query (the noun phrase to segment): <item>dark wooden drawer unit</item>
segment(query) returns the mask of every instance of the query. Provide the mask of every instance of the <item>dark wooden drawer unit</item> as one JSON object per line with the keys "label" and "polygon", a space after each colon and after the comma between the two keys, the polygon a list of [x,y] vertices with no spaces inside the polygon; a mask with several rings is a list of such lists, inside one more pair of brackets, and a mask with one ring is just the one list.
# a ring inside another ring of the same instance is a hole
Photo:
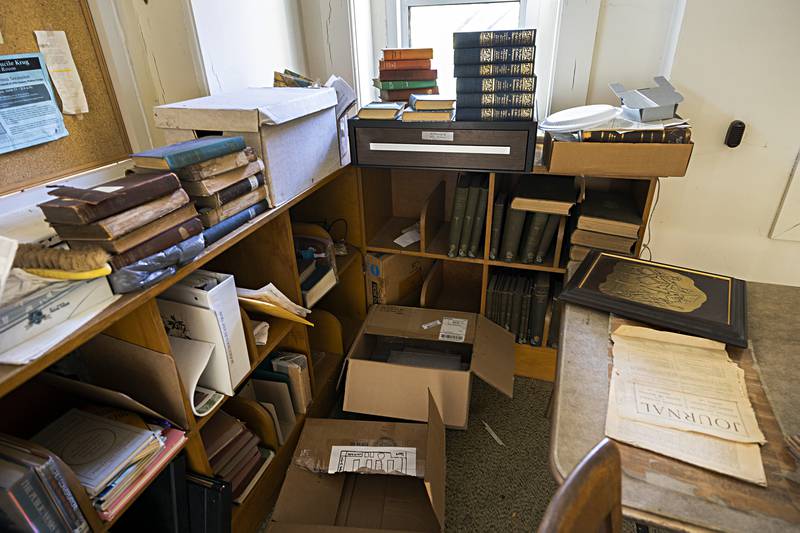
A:
{"label": "dark wooden drawer unit", "polygon": [[385,121],[349,119],[349,128],[352,162],[355,166],[406,168],[524,172],[532,172],[536,136],[536,122],[461,122],[439,123],[405,123],[398,121]]}

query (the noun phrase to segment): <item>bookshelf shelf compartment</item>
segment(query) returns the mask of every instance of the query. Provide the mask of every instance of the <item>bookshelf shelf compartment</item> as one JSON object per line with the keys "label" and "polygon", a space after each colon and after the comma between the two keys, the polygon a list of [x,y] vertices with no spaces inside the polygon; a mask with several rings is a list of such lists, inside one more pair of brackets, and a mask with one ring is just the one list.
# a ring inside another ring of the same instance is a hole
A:
{"label": "bookshelf shelf compartment", "polygon": [[491,266],[534,271],[542,271],[562,274],[566,272],[565,268],[553,266],[552,256],[542,263],[535,263],[529,264],[514,262],[507,262],[495,260],[487,260],[487,264]]}

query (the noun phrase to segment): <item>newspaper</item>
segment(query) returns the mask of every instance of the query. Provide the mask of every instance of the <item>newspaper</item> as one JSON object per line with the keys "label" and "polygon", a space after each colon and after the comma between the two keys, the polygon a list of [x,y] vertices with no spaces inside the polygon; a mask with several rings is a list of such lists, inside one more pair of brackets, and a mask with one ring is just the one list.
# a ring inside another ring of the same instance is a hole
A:
{"label": "newspaper", "polygon": [[616,399],[622,417],[665,427],[701,433],[737,442],[754,443],[765,443],[747,394],[743,370],[728,357],[724,344],[705,339],[633,326],[620,326],[612,336],[614,343],[614,368],[612,376],[616,383]]}
{"label": "newspaper", "polygon": [[723,344],[705,339],[633,326],[621,326],[612,334],[614,362],[611,376],[605,434],[617,440],[711,470],[765,486],[766,480],[759,445],[765,441],[748,398],[742,370],[728,357]]}

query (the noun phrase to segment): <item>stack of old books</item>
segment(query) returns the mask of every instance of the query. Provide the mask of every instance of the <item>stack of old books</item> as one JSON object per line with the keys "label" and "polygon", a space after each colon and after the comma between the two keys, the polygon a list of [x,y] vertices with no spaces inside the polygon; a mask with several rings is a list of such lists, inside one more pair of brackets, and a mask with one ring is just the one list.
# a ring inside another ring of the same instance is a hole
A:
{"label": "stack of old books", "polygon": [[138,169],[171,170],[180,178],[181,185],[196,206],[203,226],[207,245],[258,215],[270,207],[263,173],[264,165],[252,148],[246,146],[242,137],[209,136],[156,149],[133,155],[133,161]]}
{"label": "stack of old books", "polygon": [[433,57],[433,48],[408,48],[406,49],[383,49],[383,58],[379,65],[379,78],[374,80],[374,84],[380,91],[381,100],[388,102],[408,101],[412,94],[418,94],[429,95],[438,94],[437,79],[437,71],[431,68],[431,61]]}
{"label": "stack of old books", "polygon": [[202,226],[196,210],[175,174],[171,172],[158,171],[143,173],[133,173],[90,189],[83,189],[63,186],[52,189],[49,193],[57,198],[39,205],[47,220],[61,239],[67,242],[75,250],[94,250],[101,248],[110,254],[109,263],[114,273],[154,254],[193,238],[200,241],[202,251]]}
{"label": "stack of old books", "polygon": [[456,79],[457,104],[456,121],[530,121],[534,119],[534,99],[536,84],[534,69],[536,29],[532,29],[520,30],[484,32],[465,32],[453,34],[454,59],[454,75]]}
{"label": "stack of old books", "polygon": [[404,110],[402,114],[402,122],[450,122],[454,119],[455,113],[455,100],[446,96],[434,95],[422,95],[412,94],[409,99],[409,107]]}
{"label": "stack of old books", "polygon": [[626,255],[631,255],[637,241],[642,222],[642,217],[630,193],[588,190],[581,206],[576,226],[571,235],[569,257],[571,261],[581,262],[592,248]]}
{"label": "stack of old books", "polygon": [[[140,416],[130,412],[97,407],[98,414],[84,410],[72,409],[43,429],[32,440],[58,456],[71,468],[91,499],[102,520],[111,520],[155,478],[161,470],[178,452],[185,441],[184,432],[161,425],[148,425]],[[95,436],[103,436],[99,442]],[[61,530],[48,528],[47,531]]]}
{"label": "stack of old books", "polygon": [[534,275],[515,273],[496,273],[491,276],[487,287],[486,302],[486,315],[491,320],[514,334],[517,343],[541,346],[543,338],[547,308],[550,300],[550,275],[546,272],[538,272]]}
{"label": "stack of old books", "polygon": [[201,430],[201,435],[214,475],[231,483],[232,499],[234,503],[241,503],[253,489],[274,456],[274,452],[262,446],[259,437],[240,420],[223,411],[218,411]]}
{"label": "stack of old books", "polygon": [[512,193],[500,191],[495,198],[490,232],[489,259],[530,264],[539,264],[550,261],[551,252],[561,220],[568,215],[577,197],[573,177],[553,176],[520,176],[517,185]]}
{"label": "stack of old books", "polygon": [[485,232],[485,219],[487,207],[489,179],[487,175],[476,173],[472,174],[464,173],[459,175],[454,196],[450,226],[448,249],[448,257],[482,257],[482,250],[483,236]]}

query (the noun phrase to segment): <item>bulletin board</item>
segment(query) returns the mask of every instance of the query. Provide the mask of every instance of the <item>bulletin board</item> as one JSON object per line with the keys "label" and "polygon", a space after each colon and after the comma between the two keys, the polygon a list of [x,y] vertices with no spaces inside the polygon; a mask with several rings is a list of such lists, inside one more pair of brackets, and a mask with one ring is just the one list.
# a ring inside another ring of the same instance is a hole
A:
{"label": "bulletin board", "polygon": [[0,31],[3,41],[0,45],[0,55],[39,52],[34,30],[64,31],[88,101],[88,113],[77,115],[64,115],[65,126],[70,134],[57,140],[0,155],[0,194],[20,190],[127,158],[131,151],[130,146],[88,5],[85,0],[2,0],[0,4]]}

